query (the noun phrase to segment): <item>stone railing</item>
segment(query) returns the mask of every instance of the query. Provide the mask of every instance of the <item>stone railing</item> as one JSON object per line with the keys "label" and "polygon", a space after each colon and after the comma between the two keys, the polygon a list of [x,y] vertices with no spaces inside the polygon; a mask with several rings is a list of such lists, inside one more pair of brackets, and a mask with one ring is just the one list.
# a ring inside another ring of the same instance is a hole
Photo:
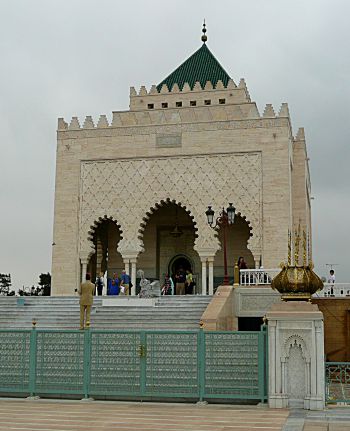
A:
{"label": "stone railing", "polygon": [[240,270],[240,285],[245,286],[270,285],[272,280],[280,271],[280,269],[266,269],[262,268],[260,269],[248,269]]}
{"label": "stone railing", "polygon": [[324,287],[321,291],[317,292],[312,296],[316,297],[345,297],[350,298],[350,283],[324,283]]}

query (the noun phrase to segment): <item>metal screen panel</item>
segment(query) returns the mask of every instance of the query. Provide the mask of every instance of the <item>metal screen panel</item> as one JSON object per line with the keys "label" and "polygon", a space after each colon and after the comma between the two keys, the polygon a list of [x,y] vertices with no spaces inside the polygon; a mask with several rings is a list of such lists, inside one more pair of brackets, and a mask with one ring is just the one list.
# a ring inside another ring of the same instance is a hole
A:
{"label": "metal screen panel", "polygon": [[0,390],[4,392],[29,392],[29,381],[30,359],[30,331],[13,331],[0,331]]}
{"label": "metal screen panel", "polygon": [[124,332],[122,331],[114,332],[93,331],[91,335],[90,385],[89,394],[112,394],[137,395],[141,393],[140,362],[140,332]]}
{"label": "metal screen panel", "polygon": [[350,362],[325,362],[325,372],[326,394],[326,400],[328,403],[337,402],[343,402],[350,403]]}
{"label": "metal screen panel", "polygon": [[146,395],[161,396],[192,396],[196,397],[198,393],[198,363],[197,365],[198,332],[183,331],[175,332],[168,331],[164,332],[155,332],[147,331],[146,336],[146,374],[145,391]]}
{"label": "metal screen panel", "polygon": [[36,372],[35,387],[36,393],[57,393],[59,394],[70,393],[83,394],[84,366],[84,331],[45,331],[37,330]]}
{"label": "metal screen panel", "polygon": [[[0,393],[17,392],[33,394],[74,394],[86,397],[97,395],[142,398],[170,398],[177,397],[202,400],[208,398],[235,399],[266,399],[266,371],[265,366],[266,332],[205,332],[201,330],[195,331],[129,331],[87,330],[83,331],[71,330],[33,330],[0,330]],[[342,391],[342,400],[349,397],[349,364],[332,363],[327,370],[328,392],[334,391],[333,399],[340,396],[336,391]]]}
{"label": "metal screen panel", "polygon": [[263,333],[235,332],[230,333],[214,332],[205,332],[205,371],[204,369],[205,382],[204,387],[205,397],[219,397],[223,396],[229,398],[260,398],[259,385],[259,336],[263,336]]}

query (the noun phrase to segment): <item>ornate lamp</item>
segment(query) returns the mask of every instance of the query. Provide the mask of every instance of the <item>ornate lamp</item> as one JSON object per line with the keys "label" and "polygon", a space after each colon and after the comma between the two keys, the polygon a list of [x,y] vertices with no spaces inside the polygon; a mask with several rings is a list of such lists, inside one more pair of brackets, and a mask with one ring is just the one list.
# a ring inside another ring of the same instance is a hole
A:
{"label": "ornate lamp", "polygon": [[229,224],[233,224],[234,223],[235,213],[235,208],[232,203],[229,203],[229,205],[226,211],[227,212],[228,222]]}
{"label": "ornate lamp", "polygon": [[183,233],[182,231],[177,224],[176,224],[172,231],[170,233],[171,236],[175,238],[176,238],[180,237]]}
{"label": "ornate lamp", "polygon": [[214,222],[214,211],[211,206],[208,206],[208,208],[205,213],[207,217],[207,221],[210,226],[212,226]]}
{"label": "ornate lamp", "polygon": [[214,226],[214,215],[215,213],[211,206],[208,206],[208,208],[205,212],[207,219],[208,224],[211,228],[215,229],[220,226],[223,226],[223,240],[224,262],[224,276],[223,285],[229,285],[229,281],[227,269],[227,246],[226,229],[229,225],[233,224],[235,215],[235,209],[232,203],[228,203],[230,204],[226,210],[223,208],[216,220]]}
{"label": "ornate lamp", "polygon": [[281,263],[281,272],[272,280],[271,287],[279,292],[282,296],[282,300],[288,301],[295,300],[310,300],[312,295],[323,288],[323,281],[317,276],[313,270],[314,267],[310,257],[310,251],[309,242],[305,231],[303,231],[303,263],[299,264],[299,251],[301,238],[299,225],[298,230],[295,230],[294,235],[294,258],[292,263],[292,233],[288,232],[288,263]]}
{"label": "ornate lamp", "polygon": [[176,207],[175,221],[175,225],[173,229],[170,233],[171,236],[175,238],[176,238],[180,237],[183,233],[183,232],[178,225],[178,208]]}

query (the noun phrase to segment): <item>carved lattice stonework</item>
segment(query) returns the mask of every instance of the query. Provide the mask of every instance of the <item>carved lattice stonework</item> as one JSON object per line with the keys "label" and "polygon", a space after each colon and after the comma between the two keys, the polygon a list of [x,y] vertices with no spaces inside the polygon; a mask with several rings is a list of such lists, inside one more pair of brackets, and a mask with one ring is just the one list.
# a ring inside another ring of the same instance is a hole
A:
{"label": "carved lattice stonework", "polygon": [[92,244],[89,239],[89,233],[94,222],[103,216],[112,217],[121,226],[122,236],[118,249],[122,255],[132,252],[136,254],[143,250],[143,243],[140,229],[147,212],[157,204],[169,199],[185,207],[196,223],[198,237],[195,242],[195,249],[200,253],[207,249],[208,255],[213,254],[220,248],[214,231],[208,227],[205,212],[209,203],[217,211],[232,201],[238,212],[246,217],[252,227],[252,236],[248,244],[253,254],[261,253],[262,227],[262,165],[260,152],[248,152],[246,153],[228,153],[222,154],[153,158],[125,159],[81,162],[80,255],[92,253]]}
{"label": "carved lattice stonework", "polygon": [[283,337],[283,341],[282,358],[284,360],[289,357],[291,347],[295,345],[300,347],[302,352],[303,357],[306,361],[310,361],[310,355],[308,347],[311,343],[311,339],[310,335],[307,330],[298,329],[298,330],[282,330]]}

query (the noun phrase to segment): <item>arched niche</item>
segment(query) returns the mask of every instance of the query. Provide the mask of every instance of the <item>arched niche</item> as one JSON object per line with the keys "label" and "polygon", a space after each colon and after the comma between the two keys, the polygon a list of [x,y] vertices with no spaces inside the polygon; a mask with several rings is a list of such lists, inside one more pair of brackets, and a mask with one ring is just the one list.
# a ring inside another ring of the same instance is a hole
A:
{"label": "arched niche", "polygon": [[[239,257],[242,256],[246,261],[248,268],[255,268],[254,256],[248,246],[249,239],[253,236],[253,230],[248,220],[241,214],[239,213],[235,215],[234,224],[226,227],[227,249],[227,260],[229,277],[232,281],[233,277],[234,266],[237,262]],[[224,255],[223,244],[224,228],[220,227],[217,232],[217,237],[222,248],[216,253],[214,261],[214,284],[219,285],[224,276]]]}
{"label": "arched niche", "polygon": [[[147,278],[162,280],[169,269],[169,263],[178,255],[186,256],[193,266],[192,270],[199,271],[200,265],[200,260],[198,254],[194,249],[194,246],[197,235],[197,230],[196,223],[192,214],[186,207],[175,201],[169,199],[156,204],[147,212],[139,231],[139,237],[142,241],[144,250],[138,257],[138,267],[144,270]],[[176,236],[176,228],[179,232]]]}
{"label": "arched niche", "polygon": [[90,272],[92,280],[94,281],[97,275],[101,273],[110,277],[115,273],[120,274],[120,273],[124,267],[122,256],[117,250],[118,244],[122,238],[122,233],[119,223],[111,217],[105,216],[98,219],[90,229],[88,238],[95,252],[90,258],[88,265],[88,272]]}

